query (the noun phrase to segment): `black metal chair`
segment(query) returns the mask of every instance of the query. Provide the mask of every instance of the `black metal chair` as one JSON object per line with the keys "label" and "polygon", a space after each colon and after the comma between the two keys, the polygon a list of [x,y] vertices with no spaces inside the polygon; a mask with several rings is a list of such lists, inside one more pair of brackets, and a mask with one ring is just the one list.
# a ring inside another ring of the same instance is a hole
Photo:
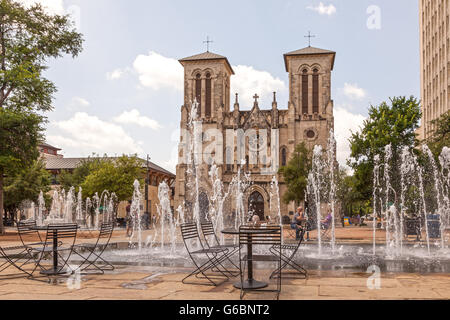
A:
{"label": "black metal chair", "polygon": [[0,273],[9,268],[9,267],[13,267],[22,272],[18,274],[17,273],[13,274],[0,274],[1,279],[27,275],[27,276],[31,276],[31,272],[27,271],[24,267],[32,261],[34,266],[33,258],[29,254],[27,248],[23,246],[5,247],[0,246],[0,258],[5,260],[0,266]]}
{"label": "black metal chair", "polygon": [[[205,248],[201,240],[198,231],[197,223],[185,223],[180,226],[184,244],[189,255],[196,268],[196,269],[183,279],[181,283],[188,284],[210,285],[217,286],[229,279],[225,272],[219,268],[224,256],[228,253],[228,249],[218,248]],[[200,279],[205,279],[209,281],[209,283],[204,283],[186,282],[186,280],[193,276]],[[201,262],[197,256],[206,256],[206,262]],[[213,272],[213,274],[206,274],[207,270]],[[219,282],[215,282],[216,279],[223,280]],[[218,270],[215,273],[213,269]]]}
{"label": "black metal chair", "polygon": [[[41,247],[27,246],[29,252],[35,259],[36,266],[32,273],[39,267],[41,270],[41,274],[48,277],[52,276],[56,276],[73,273],[75,271],[69,267],[68,262],[72,253],[75,244],[78,227],[78,224],[51,224],[47,226],[46,238]],[[51,268],[43,264],[44,257],[50,254],[53,254],[53,264]],[[66,258],[61,254],[64,252],[66,253]],[[71,270],[65,270],[67,266]],[[30,278],[39,278],[34,276],[33,276]],[[56,239],[60,240],[55,243]]]}
{"label": "black metal chair", "polygon": [[[294,269],[294,271],[288,271],[283,273],[283,276],[288,275],[296,275],[300,274],[304,278],[306,279],[308,275],[307,271],[300,265],[294,261],[294,259],[304,239],[304,236],[307,230],[306,225],[302,225],[302,229],[300,233],[300,238],[296,245],[281,245],[271,246],[270,250],[272,254],[277,254],[281,248],[281,258],[283,262],[282,266],[281,266],[280,270],[276,270],[271,274],[270,278],[279,277],[281,272],[288,266]],[[285,254],[286,251],[291,251],[290,255]]]}
{"label": "black metal chair", "polygon": [[[279,272],[281,269],[282,258],[281,251],[282,227],[278,225],[278,226],[257,227],[255,226],[241,226],[239,229],[239,251],[240,265],[241,287],[241,291],[240,298],[242,299],[247,291],[277,292],[277,300],[281,292],[281,280],[282,276],[277,277],[277,285],[276,289],[251,289],[245,288],[244,281],[245,265],[248,264],[253,270],[253,262],[277,262],[277,267],[274,272]],[[253,254],[253,248],[255,245],[273,248],[273,250],[267,250],[268,254]],[[243,247],[247,247],[246,253],[243,256]]]}
{"label": "black metal chair", "polygon": [[[201,228],[204,239],[206,244],[208,248],[213,249],[226,249],[229,251],[223,256],[223,260],[229,261],[238,271],[240,267],[236,265],[230,258],[239,251],[239,246],[232,244],[227,244],[221,245],[216,233],[215,232],[213,224],[211,221],[206,221],[201,223]],[[239,271],[234,272],[230,271],[223,267],[225,271],[231,275],[231,276],[235,276],[239,275]]]}
{"label": "black metal chair", "polygon": [[[80,270],[82,272],[86,271],[97,270],[102,274],[104,274],[104,271],[112,271],[115,269],[113,265],[102,257],[103,253],[109,244],[112,234],[114,230],[114,222],[109,222],[107,223],[102,223],[100,229],[99,234],[95,243],[87,243],[79,244],[74,246],[73,253],[77,255],[83,259],[83,260],[76,270]],[[83,255],[83,251],[87,252],[87,255]],[[97,248],[100,251],[96,252]],[[93,267],[94,269],[90,268]]]}
{"label": "black metal chair", "polygon": [[[36,228],[36,221],[27,221],[25,222],[18,222],[17,224],[17,228],[20,239],[24,247],[43,246],[44,242],[39,232]],[[39,239],[38,242],[34,242],[37,241],[34,239]]]}

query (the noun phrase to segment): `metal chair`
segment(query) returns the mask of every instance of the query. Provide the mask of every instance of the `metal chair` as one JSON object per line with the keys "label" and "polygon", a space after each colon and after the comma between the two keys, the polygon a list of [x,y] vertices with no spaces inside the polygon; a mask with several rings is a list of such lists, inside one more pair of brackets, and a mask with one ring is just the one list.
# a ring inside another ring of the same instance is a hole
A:
{"label": "metal chair", "polygon": [[[73,253],[77,255],[83,259],[83,260],[76,270],[84,271],[88,271],[97,269],[101,274],[104,274],[104,271],[113,271],[115,268],[111,263],[102,258],[102,255],[109,243],[113,233],[114,229],[114,222],[109,222],[107,223],[102,223],[100,229],[99,234],[95,243],[87,243],[79,244],[74,246]],[[84,250],[88,252],[87,256],[83,255],[82,252]],[[101,251],[96,252],[97,248]],[[99,260],[103,263],[99,264]],[[91,270],[91,267],[96,268]],[[90,260],[91,256],[93,258]],[[83,265],[88,264],[85,266]]]}
{"label": "metal chair", "polygon": [[[219,266],[223,260],[224,255],[228,254],[228,249],[218,248],[205,248],[201,240],[198,231],[197,223],[185,223],[180,226],[184,244],[189,255],[196,268],[196,269],[183,279],[181,283],[188,284],[210,285],[217,286],[229,279],[229,278],[224,271],[220,270]],[[205,279],[209,281],[209,283],[204,283],[186,282],[186,280],[193,276],[200,279]],[[206,262],[201,263],[197,257],[202,255],[207,257]],[[216,272],[212,275],[207,275],[206,272],[210,270],[214,273],[213,269],[217,269],[218,272]],[[213,280],[218,278],[222,280],[219,284]]]}
{"label": "metal chair", "polygon": [[[245,226],[241,226],[239,229],[239,252],[240,264],[241,290],[240,299],[242,299],[247,291],[277,292],[277,298],[278,300],[281,290],[281,272],[280,274],[282,259],[281,248],[282,230],[281,226],[269,226],[265,227]],[[276,290],[272,289],[249,289],[245,288],[244,283],[245,264],[247,263],[253,270],[253,262],[277,262],[277,267],[274,272],[279,272],[280,276],[277,279],[277,286]],[[268,254],[253,254],[253,245],[262,246],[268,246],[274,250],[267,250]],[[245,255],[242,254],[242,248],[246,246],[247,247],[247,251]]]}
{"label": "metal chair", "polygon": [[9,278],[18,276],[16,275],[22,276],[24,275],[31,276],[30,272],[24,269],[24,266],[30,263],[33,258],[29,255],[26,247],[22,246],[8,247],[4,247],[0,246],[0,258],[7,260],[0,265],[0,273],[12,266],[22,272],[24,274],[9,274],[1,275],[2,278]]}
{"label": "metal chair", "polygon": [[[213,224],[211,221],[206,221],[201,223],[201,228],[204,239],[206,244],[208,248],[213,249],[226,249],[229,251],[223,256],[223,260],[228,260],[238,271],[240,267],[236,265],[231,259],[232,256],[239,251],[239,246],[231,244],[227,244],[221,245],[216,233],[215,232]],[[222,266],[226,272],[233,276],[237,276],[240,272],[233,272],[228,270]]]}
{"label": "metal chair", "polygon": [[[45,244],[39,232],[36,228],[36,221],[27,221],[25,222],[18,222],[17,224],[17,228],[20,239],[24,247],[42,246]],[[35,243],[35,239],[39,239],[39,241]]]}
{"label": "metal chair", "polygon": [[[307,230],[306,225],[302,225],[302,230],[300,234],[300,238],[296,245],[289,245],[271,246],[270,250],[272,254],[277,254],[281,248],[281,259],[284,260],[280,270],[276,270],[271,274],[270,278],[280,277],[280,272],[282,272],[288,265],[295,270],[293,272],[289,271],[284,273],[283,275],[288,275],[286,274],[295,275],[299,274],[306,279],[308,275],[307,271],[300,265],[294,261],[294,259],[304,239],[304,236]],[[285,254],[284,251],[291,251],[290,255]]]}
{"label": "metal chair", "polygon": [[[41,247],[27,247],[30,254],[37,257],[35,259],[36,266],[32,273],[39,267],[41,270],[41,274],[48,277],[50,276],[67,274],[72,272],[75,270],[65,270],[73,250],[75,244],[78,227],[78,224],[51,224],[47,226],[46,238]],[[51,268],[42,264],[42,262],[45,256],[53,253],[53,264]],[[68,253],[66,258],[60,253],[64,252]],[[38,277],[32,276],[33,279]],[[59,241],[55,240],[59,239]]]}

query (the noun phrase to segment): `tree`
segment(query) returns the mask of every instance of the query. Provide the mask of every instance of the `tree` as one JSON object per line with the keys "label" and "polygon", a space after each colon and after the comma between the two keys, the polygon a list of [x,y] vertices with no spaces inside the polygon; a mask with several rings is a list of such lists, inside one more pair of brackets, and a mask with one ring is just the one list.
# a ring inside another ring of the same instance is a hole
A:
{"label": "tree", "polygon": [[14,176],[7,177],[5,180],[4,195],[5,193],[5,204],[4,204],[6,212],[9,213],[10,217],[14,217],[21,203],[25,200],[30,200],[36,203],[41,190],[45,195],[50,189],[51,179],[50,175],[45,168],[44,162],[41,159],[36,161],[29,167],[22,169],[19,173]]}
{"label": "tree", "polygon": [[[355,182],[355,189],[359,191],[362,200],[368,200],[372,198],[373,179],[374,159],[375,155],[379,155],[383,160],[385,147],[390,144],[392,145],[393,157],[391,164],[393,168],[397,167],[399,160],[400,148],[407,146],[413,149],[419,144],[415,133],[419,125],[419,121],[421,117],[420,107],[417,99],[412,96],[410,98],[402,97],[395,97],[390,99],[391,105],[384,102],[377,106],[371,106],[369,110],[369,118],[364,122],[361,132],[353,133],[349,140],[351,147],[351,154],[347,164],[354,170]],[[398,172],[394,170],[392,180],[393,186],[398,186],[400,180]]]}
{"label": "tree", "polygon": [[105,190],[109,191],[111,193],[115,193],[119,202],[131,199],[134,190],[133,183],[137,178],[142,184],[143,168],[143,161],[136,156],[131,156],[131,157],[123,155],[122,157],[110,159],[106,159],[100,163],[98,167],[86,177],[85,181],[81,185],[83,189],[83,195],[87,197],[92,197],[97,192],[101,192]]}
{"label": "tree", "polygon": [[58,181],[62,188],[69,190],[73,186],[76,190],[83,184],[87,176],[88,176],[93,172],[100,168],[105,161],[109,161],[106,155],[102,158],[94,154],[90,157],[82,160],[78,166],[71,172],[63,170],[58,177]]}
{"label": "tree", "polygon": [[[37,158],[37,145],[41,137],[42,129],[39,124],[45,119],[35,112],[51,111],[53,96],[57,88],[51,81],[45,78],[43,74],[47,67],[48,58],[57,58],[67,54],[77,56],[82,50],[82,35],[76,32],[75,28],[68,15],[51,15],[46,13],[41,5],[37,4],[29,8],[24,8],[20,3],[10,0],[0,0],[0,108],[2,144],[0,151],[0,217],[3,212],[3,195],[4,175],[9,170],[16,170],[24,168]],[[0,232],[4,234],[3,219],[0,219]],[[3,137],[8,140],[8,145],[4,145]],[[22,139],[27,143],[21,144]],[[24,124],[20,120],[25,120]]]}
{"label": "tree", "polygon": [[436,128],[433,132],[432,136],[426,141],[431,150],[436,158],[438,158],[442,151],[445,146],[450,148],[450,111],[448,111],[439,118],[431,122],[434,126]]}
{"label": "tree", "polygon": [[286,166],[280,168],[279,173],[282,175],[287,186],[287,190],[283,196],[283,201],[287,204],[292,201],[294,201],[298,204],[305,199],[305,195],[308,179],[308,174],[311,168],[312,159],[311,150],[310,152],[303,141],[301,144],[297,145],[291,158]]}

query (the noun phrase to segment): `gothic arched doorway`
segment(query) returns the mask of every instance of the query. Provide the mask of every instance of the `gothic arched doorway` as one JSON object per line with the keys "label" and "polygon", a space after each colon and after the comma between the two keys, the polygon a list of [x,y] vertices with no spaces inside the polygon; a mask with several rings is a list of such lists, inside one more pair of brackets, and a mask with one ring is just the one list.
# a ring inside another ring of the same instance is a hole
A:
{"label": "gothic arched doorway", "polygon": [[259,216],[261,221],[265,221],[264,210],[264,199],[262,195],[257,190],[250,195],[248,202],[248,209],[249,211],[253,211],[255,213]]}
{"label": "gothic arched doorway", "polygon": [[199,196],[199,213],[200,219],[201,221],[205,221],[208,216],[209,212],[209,200],[207,195],[205,194],[207,193],[201,192]]}

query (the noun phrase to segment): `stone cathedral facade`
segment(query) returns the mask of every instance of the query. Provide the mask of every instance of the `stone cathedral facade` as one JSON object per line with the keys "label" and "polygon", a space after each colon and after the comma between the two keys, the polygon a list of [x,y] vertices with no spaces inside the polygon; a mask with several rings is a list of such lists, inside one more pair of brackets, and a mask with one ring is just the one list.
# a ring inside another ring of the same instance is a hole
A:
{"label": "stone cathedral facade", "polygon": [[[226,188],[240,167],[242,171],[250,172],[252,183],[245,192],[245,206],[258,214],[262,220],[274,215],[270,208],[270,184],[274,174],[267,174],[266,167],[270,166],[278,178],[280,195],[284,194],[286,187],[281,176],[277,175],[278,167],[286,165],[297,144],[304,142],[312,149],[316,145],[321,145],[326,149],[330,130],[334,129],[333,102],[331,95],[331,75],[334,65],[336,52],[312,47],[307,47],[284,55],[286,71],[289,75],[289,101],[287,106],[280,107],[276,99],[276,92],[271,106],[260,106],[256,93],[251,111],[242,111],[238,95],[230,92],[230,87],[234,72],[227,58],[210,52],[206,52],[179,60],[184,68],[184,103],[181,109],[181,130],[186,130],[193,100],[198,102],[198,118],[202,123],[202,132],[213,129],[223,134],[223,141],[211,139],[202,143],[205,149],[212,143],[217,147],[215,153],[222,153],[224,161],[218,165],[220,177]],[[192,203],[192,187],[188,185],[187,164],[181,160],[186,149],[181,147],[185,142],[182,137],[180,141],[179,163],[176,170],[175,199],[175,208],[184,203],[188,208]],[[264,158],[252,156],[248,145],[251,139],[244,139],[246,145],[244,151],[238,150],[236,134],[230,138],[230,134],[239,130],[257,132],[257,141],[261,141],[259,135],[263,132],[267,137],[264,141],[267,145],[267,153]],[[203,162],[199,166],[200,179],[199,186],[201,211],[207,211],[210,191],[212,187],[208,174],[211,163]],[[287,205],[281,201],[281,211],[282,217],[295,210],[295,203]],[[233,201],[226,209],[224,215],[232,215],[234,210]]]}

